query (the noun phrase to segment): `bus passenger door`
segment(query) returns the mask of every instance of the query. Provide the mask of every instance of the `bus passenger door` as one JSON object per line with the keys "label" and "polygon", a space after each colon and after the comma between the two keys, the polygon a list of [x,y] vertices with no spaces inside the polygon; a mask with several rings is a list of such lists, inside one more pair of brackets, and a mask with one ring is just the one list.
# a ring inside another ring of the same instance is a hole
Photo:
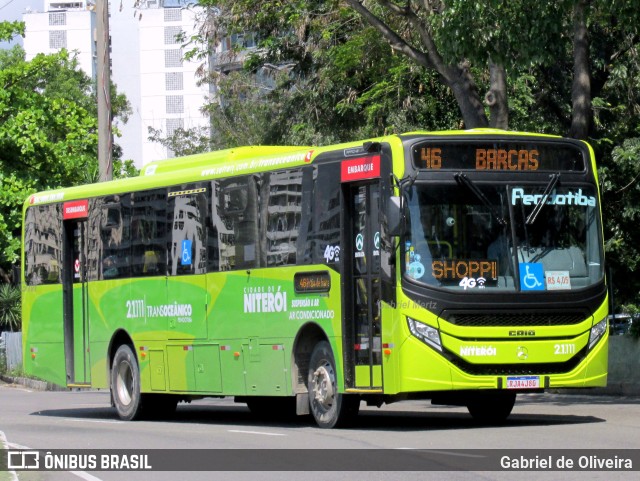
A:
{"label": "bus passenger door", "polygon": [[[86,385],[90,383],[89,321],[89,306],[87,276],[87,220],[72,219],[64,221],[65,234],[64,253],[64,267],[62,272],[63,286],[63,315],[66,373],[67,385]],[[65,206],[65,219],[70,208]]]}
{"label": "bus passenger door", "polygon": [[381,291],[380,270],[379,179],[365,183],[347,184],[345,190],[346,208],[344,245],[346,250],[344,268],[345,280],[344,321],[343,329],[345,352],[345,382],[347,388],[380,390],[382,386],[382,360],[380,295]]}

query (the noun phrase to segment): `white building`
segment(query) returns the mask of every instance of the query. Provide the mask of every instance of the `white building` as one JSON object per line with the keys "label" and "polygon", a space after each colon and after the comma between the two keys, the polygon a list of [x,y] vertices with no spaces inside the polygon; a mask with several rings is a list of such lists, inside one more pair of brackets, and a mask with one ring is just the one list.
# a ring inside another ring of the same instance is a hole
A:
{"label": "white building", "polygon": [[[190,5],[194,0],[144,0],[134,9],[134,1],[110,2],[111,79],[117,86],[118,91],[125,94],[131,105],[133,111],[127,124],[116,125],[123,135],[114,141],[123,148],[123,159],[132,159],[139,168],[148,162],[173,156],[165,147],[148,140],[150,127],[171,135],[177,128],[208,127],[210,120],[199,111],[209,93],[208,85],[198,86],[195,74],[201,61],[188,62],[183,59],[183,48],[175,36],[183,31],[188,38],[193,32],[197,7]],[[77,52],[80,65],[92,78],[96,78],[95,9],[93,0],[45,0],[43,12],[25,14],[26,31],[24,46],[28,59],[40,52],[50,53],[62,48]]]}
{"label": "white building", "polygon": [[30,12],[23,15],[26,28],[23,43],[27,60],[31,60],[39,53],[52,54],[63,48],[75,51],[81,68],[95,80],[96,74],[96,45],[94,40],[95,20],[95,14],[93,10],[93,3],[86,0],[44,0],[44,12]]}

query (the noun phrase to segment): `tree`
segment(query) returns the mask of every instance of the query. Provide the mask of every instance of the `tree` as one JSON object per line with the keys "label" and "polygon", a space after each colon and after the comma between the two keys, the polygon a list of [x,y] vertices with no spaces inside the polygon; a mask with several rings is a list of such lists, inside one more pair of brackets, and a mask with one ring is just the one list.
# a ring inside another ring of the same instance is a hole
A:
{"label": "tree", "polygon": [[[79,184],[87,181],[87,173],[97,170],[97,116],[92,82],[78,67],[76,60],[66,50],[50,55],[39,54],[28,62],[21,47],[17,46],[12,49],[0,51],[0,267],[7,267],[18,259],[20,250],[20,236],[22,204],[30,193],[49,188]],[[24,27],[22,23],[0,22],[0,36],[5,39],[22,32]],[[116,94],[114,100],[115,115],[127,114],[128,104],[124,97]]]}
{"label": "tree", "polygon": [[322,145],[353,139],[425,128],[439,129],[456,128],[459,121],[454,109],[454,98],[437,82],[434,74],[417,67],[405,58],[392,53],[386,42],[351,9],[337,1],[255,2],[202,0],[201,4],[210,6],[209,14],[203,16],[200,33],[193,41],[191,55],[207,59],[224,37],[237,39],[252,31],[258,39],[258,48],[244,50],[240,42],[222,54],[218,53],[218,69],[203,80],[213,83],[219,96],[205,106],[212,119],[211,148],[222,148],[244,144],[275,144]]}
{"label": "tree", "polygon": [[[507,76],[506,69],[533,63],[543,64],[554,59],[557,47],[564,43],[563,24],[567,18],[571,2],[560,0],[556,2],[538,2],[491,0],[483,2],[429,0],[398,2],[383,0],[366,2],[361,0],[344,0],[385,37],[393,49],[409,57],[421,66],[436,71],[444,84],[453,91],[466,126],[470,128],[488,126],[508,128]],[[587,0],[577,0],[572,9],[574,48],[573,121],[571,135],[586,139],[589,124],[590,100],[586,16]],[[469,67],[471,61],[485,66],[489,73],[489,89],[483,100],[491,114],[488,120]]]}
{"label": "tree", "polygon": [[21,292],[19,286],[15,286],[11,284],[6,283],[4,284],[0,284],[0,331],[5,330],[15,332],[20,331],[22,322],[21,309]]}
{"label": "tree", "polygon": [[210,132],[208,128],[198,127],[185,129],[181,128],[176,129],[173,133],[167,135],[160,129],[156,129],[148,126],[149,140],[159,143],[171,151],[176,157],[190,155],[207,151],[212,150]]}

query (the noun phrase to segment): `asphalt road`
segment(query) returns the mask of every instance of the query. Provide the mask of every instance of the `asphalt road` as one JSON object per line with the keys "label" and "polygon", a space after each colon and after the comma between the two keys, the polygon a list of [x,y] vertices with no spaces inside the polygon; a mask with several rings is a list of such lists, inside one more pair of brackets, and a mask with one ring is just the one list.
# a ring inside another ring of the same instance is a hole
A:
{"label": "asphalt road", "polygon": [[[237,472],[129,472],[74,470],[55,472],[17,472],[18,479],[28,481],[51,480],[161,480],[224,479],[235,480],[325,479],[338,480],[485,479],[489,480],[538,479],[637,479],[639,466],[634,466],[634,471],[549,471],[542,469],[527,472],[508,470],[482,471],[426,471],[392,472],[375,469],[364,471],[330,471],[332,459],[328,450],[369,450],[377,456],[401,456],[409,450],[445,450],[436,452],[446,466],[469,465],[469,449],[492,449],[511,454],[516,450],[526,450],[527,455],[552,451],[555,459],[573,450],[640,450],[640,398],[552,394],[520,395],[508,423],[500,426],[482,426],[475,423],[464,408],[431,405],[425,401],[413,401],[394,404],[380,408],[362,406],[361,413],[353,427],[341,430],[321,430],[308,419],[285,421],[257,419],[243,404],[235,404],[232,399],[206,399],[189,404],[180,404],[174,418],[166,421],[121,422],[109,404],[108,392],[51,392],[31,391],[20,386],[0,385],[0,443],[3,436],[9,449],[77,450],[150,449],[186,449],[196,457],[203,454],[192,451],[198,449],[251,450],[246,457],[247,469]],[[251,462],[264,454],[266,449],[298,449],[313,450],[313,471],[305,472],[299,461],[291,466],[301,471],[256,471]],[[0,474],[0,481],[17,479],[7,472]],[[319,468],[325,462],[328,470]]]}

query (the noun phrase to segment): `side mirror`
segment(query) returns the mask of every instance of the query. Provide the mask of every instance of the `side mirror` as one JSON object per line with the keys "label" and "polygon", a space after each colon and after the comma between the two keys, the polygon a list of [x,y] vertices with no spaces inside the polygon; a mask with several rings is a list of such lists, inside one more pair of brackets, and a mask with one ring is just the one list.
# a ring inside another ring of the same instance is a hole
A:
{"label": "side mirror", "polygon": [[392,196],[388,199],[386,217],[387,223],[387,231],[389,236],[398,236],[402,234],[403,220],[402,214],[401,197],[397,196]]}

